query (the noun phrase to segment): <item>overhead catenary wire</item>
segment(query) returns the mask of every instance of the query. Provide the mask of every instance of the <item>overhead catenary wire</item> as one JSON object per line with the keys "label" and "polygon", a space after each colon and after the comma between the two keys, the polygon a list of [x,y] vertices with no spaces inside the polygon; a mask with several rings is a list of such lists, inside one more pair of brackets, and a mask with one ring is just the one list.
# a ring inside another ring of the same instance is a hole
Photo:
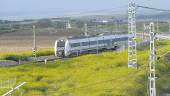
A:
{"label": "overhead catenary wire", "polygon": [[[163,9],[150,7],[146,6],[138,5],[136,5],[137,8],[141,8],[148,9],[156,11],[159,11],[170,12],[170,10]],[[158,55],[159,58],[164,56],[168,54],[169,52],[170,54],[170,51],[169,51],[165,53],[160,55],[159,57]],[[157,18],[157,25],[158,23],[158,16]],[[157,33],[158,31],[158,24],[157,26]],[[170,29],[170,28],[169,27],[169,29]]]}
{"label": "overhead catenary wire", "polygon": [[170,51],[168,51],[158,56],[158,60],[159,59],[162,57],[163,57],[169,53],[170,53]]}
{"label": "overhead catenary wire", "polygon": [[170,10],[168,10],[156,8],[146,6],[136,5],[137,8],[141,8],[153,10],[158,11],[163,11],[170,12]]}
{"label": "overhead catenary wire", "polygon": [[89,14],[95,15],[95,13],[98,14],[96,13],[103,12],[102,14],[104,13],[108,13],[109,12],[106,11],[110,11],[109,14],[110,13],[116,11],[118,11],[114,9],[125,8],[124,12],[125,10],[126,12],[126,9],[127,5],[122,5],[120,6],[115,7],[111,8],[107,8],[98,10],[93,10],[81,12],[73,12],[70,14],[66,14],[60,17],[73,17],[80,16],[91,15]]}
{"label": "overhead catenary wire", "polygon": [[[155,81],[155,59],[156,61],[155,56],[156,58],[155,51],[155,45],[154,47],[155,43],[154,45],[155,38],[154,27],[154,23],[150,23],[150,28],[151,26],[150,33],[150,39],[151,37],[150,42],[150,59],[149,68],[150,66],[149,70],[149,74],[148,76],[149,82],[149,86],[148,91],[149,89],[149,94],[147,95],[152,96],[156,96],[156,92]],[[134,12],[134,10],[130,10],[129,14],[130,13],[131,13],[135,12],[136,11],[136,9],[141,8],[143,8],[151,10],[159,11],[170,12],[170,10],[166,10],[162,9],[149,7],[145,6],[136,5],[136,4],[132,2],[133,3],[128,4],[130,5],[130,8],[133,8],[135,4],[135,10]],[[157,30],[158,32],[158,28],[157,26]],[[131,15],[132,14],[130,14],[129,18]],[[129,22],[132,23],[134,22]],[[131,21],[131,18],[130,19]],[[158,26],[158,23],[157,24]]]}

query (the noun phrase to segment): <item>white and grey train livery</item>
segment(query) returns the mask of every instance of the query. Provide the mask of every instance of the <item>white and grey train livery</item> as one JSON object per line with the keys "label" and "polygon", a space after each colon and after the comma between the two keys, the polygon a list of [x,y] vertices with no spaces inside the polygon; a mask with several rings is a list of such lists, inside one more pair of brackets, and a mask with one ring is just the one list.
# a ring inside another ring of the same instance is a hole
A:
{"label": "white and grey train livery", "polygon": [[55,56],[61,57],[65,57],[66,55],[66,57],[71,55],[79,53],[77,54],[80,54],[86,52],[97,50],[112,49],[113,49],[118,46],[120,45],[118,44],[123,44],[127,43],[128,38],[128,34],[119,34],[117,35],[102,35],[90,36],[76,37],[68,38],[64,40],[56,40],[54,48],[55,54]]}

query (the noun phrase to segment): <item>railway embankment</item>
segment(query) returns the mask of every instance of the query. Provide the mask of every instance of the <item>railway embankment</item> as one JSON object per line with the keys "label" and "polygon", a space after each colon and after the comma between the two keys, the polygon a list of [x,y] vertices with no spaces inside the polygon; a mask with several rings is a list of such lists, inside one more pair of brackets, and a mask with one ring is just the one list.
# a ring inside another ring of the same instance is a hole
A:
{"label": "railway embankment", "polygon": [[0,66],[13,66],[18,64],[18,62],[10,60],[0,60]]}
{"label": "railway embankment", "polygon": [[40,56],[35,58],[33,57],[28,57],[27,60],[21,60],[21,59],[17,61],[11,60],[0,60],[0,66],[14,66],[23,64],[33,62],[37,61],[35,62],[44,62],[45,63],[57,60],[59,58],[53,55],[49,55],[47,56]]}

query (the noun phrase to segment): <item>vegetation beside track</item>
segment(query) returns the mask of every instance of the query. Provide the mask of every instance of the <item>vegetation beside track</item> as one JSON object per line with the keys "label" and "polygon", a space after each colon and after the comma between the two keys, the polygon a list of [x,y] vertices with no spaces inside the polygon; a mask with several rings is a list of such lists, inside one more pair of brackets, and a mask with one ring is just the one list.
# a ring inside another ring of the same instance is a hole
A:
{"label": "vegetation beside track", "polygon": [[[18,61],[19,59],[26,60],[29,58],[27,57],[32,57],[33,51],[23,51],[21,52],[13,52],[7,53],[9,52],[4,53],[0,53],[0,60],[9,60]],[[54,53],[54,52],[53,48],[48,48],[50,49],[41,49],[36,51],[37,55],[38,56],[42,56],[53,55]]]}
{"label": "vegetation beside track", "polygon": [[[6,74],[0,74],[0,78],[8,78],[17,77],[17,84],[25,81],[27,84],[23,87],[21,91],[17,91],[13,96],[18,96],[19,92],[23,92],[24,96],[146,96],[147,92],[147,82],[148,76],[147,76],[149,60],[149,51],[148,47],[141,49],[138,52],[138,69],[127,69],[127,51],[117,52],[116,51],[110,52],[106,52],[99,54],[95,54],[85,55],[69,59],[62,59],[55,62],[49,62],[48,64],[38,63],[31,63],[18,66],[8,67],[0,67],[0,72]],[[157,87],[157,91],[159,95],[169,90],[170,86],[168,81],[170,80],[167,73],[170,72],[170,65],[167,58],[163,57],[158,60],[156,65]],[[163,54],[170,49],[170,41],[161,41],[156,44],[159,49],[157,53],[159,55]],[[1,88],[0,93],[4,93],[6,90]]]}

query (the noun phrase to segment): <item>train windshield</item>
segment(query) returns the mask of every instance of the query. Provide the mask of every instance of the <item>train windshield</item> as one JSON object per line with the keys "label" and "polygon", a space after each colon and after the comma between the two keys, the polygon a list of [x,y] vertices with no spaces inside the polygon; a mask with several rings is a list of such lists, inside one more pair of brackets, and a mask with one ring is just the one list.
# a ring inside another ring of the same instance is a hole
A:
{"label": "train windshield", "polygon": [[60,41],[58,42],[57,43],[57,47],[65,47],[65,41]]}

